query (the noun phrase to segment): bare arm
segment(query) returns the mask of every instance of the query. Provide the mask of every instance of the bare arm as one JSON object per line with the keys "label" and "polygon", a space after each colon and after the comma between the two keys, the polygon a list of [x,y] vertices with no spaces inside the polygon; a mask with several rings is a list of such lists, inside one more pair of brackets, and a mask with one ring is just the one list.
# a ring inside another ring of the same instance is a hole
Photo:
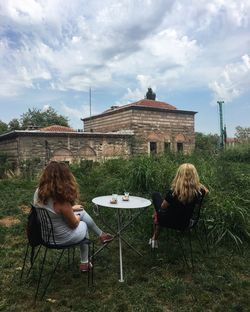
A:
{"label": "bare arm", "polygon": [[163,209],[167,209],[169,207],[169,203],[164,199],[161,205],[162,210]]}
{"label": "bare arm", "polygon": [[72,206],[73,211],[80,211],[84,210],[84,207],[81,205],[77,204],[77,205]]}
{"label": "bare arm", "polygon": [[205,195],[209,193],[209,190],[202,184],[201,183],[201,188],[204,189],[205,193]]}
{"label": "bare arm", "polygon": [[80,220],[80,216],[74,214],[72,205],[69,203],[68,202],[62,204],[57,202],[55,203],[54,204],[54,209],[58,212],[62,214],[64,218],[66,223],[68,224],[70,228],[74,229],[75,228],[79,225]]}

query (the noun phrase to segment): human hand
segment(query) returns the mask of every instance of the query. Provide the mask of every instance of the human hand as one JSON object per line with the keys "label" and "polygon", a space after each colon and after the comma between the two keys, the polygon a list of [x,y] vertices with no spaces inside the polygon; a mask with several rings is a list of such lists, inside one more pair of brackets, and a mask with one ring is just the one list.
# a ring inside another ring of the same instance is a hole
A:
{"label": "human hand", "polygon": [[206,195],[207,194],[209,193],[209,190],[202,184],[201,185],[201,186],[204,190]]}
{"label": "human hand", "polygon": [[81,205],[75,205],[73,206],[72,207],[73,211],[80,211],[84,210],[83,206]]}

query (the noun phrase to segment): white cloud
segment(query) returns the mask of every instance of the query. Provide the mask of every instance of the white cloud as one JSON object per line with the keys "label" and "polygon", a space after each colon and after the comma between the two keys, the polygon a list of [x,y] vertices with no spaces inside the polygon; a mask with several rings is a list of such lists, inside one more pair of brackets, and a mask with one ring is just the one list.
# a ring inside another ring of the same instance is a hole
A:
{"label": "white cloud", "polygon": [[[234,61],[243,55],[249,55],[250,2],[246,0],[212,0],[208,2],[204,0],[176,1],[157,0],[153,1],[135,1],[97,0],[88,2],[88,7],[83,0],[70,1],[50,0],[7,0],[0,2],[0,78],[2,82],[0,88],[0,96],[13,97],[37,88],[49,88],[54,91],[87,91],[90,85],[98,89],[110,87],[124,90],[124,95],[119,99],[121,103],[136,100],[144,96],[149,85],[154,89],[175,90],[200,87],[207,88],[208,84],[216,96],[221,95],[231,100],[244,92],[244,87],[236,82],[243,74],[250,61],[245,57],[241,64],[236,64],[238,71],[234,72]],[[221,78],[216,79],[222,71]]]}
{"label": "white cloud", "polygon": [[211,82],[209,86],[213,92],[213,102],[216,103],[216,100],[223,100],[226,102],[231,102],[235,98],[245,92],[249,90],[250,80],[250,58],[247,54],[242,56],[241,61],[233,63],[226,65],[220,76],[219,75],[218,80]]}
{"label": "white cloud", "polygon": [[[63,114],[68,117],[69,117],[70,120],[74,120],[79,126],[80,120],[81,118],[85,118],[90,116],[90,108],[89,104],[80,105],[80,107],[78,108],[74,108],[67,104],[63,103],[61,103],[61,108],[62,114]],[[95,115],[101,112],[98,111],[92,107],[91,110],[91,115]]]}
{"label": "white cloud", "polygon": [[156,85],[153,84],[153,80],[154,81],[151,76],[147,75],[144,75],[140,74],[142,75],[137,75],[136,79],[137,81],[138,87],[134,88],[135,89],[127,88],[127,91],[123,96],[116,104],[119,104],[124,105],[124,104],[133,102],[144,98],[146,94],[148,87],[151,87],[155,93],[155,91],[157,91]]}
{"label": "white cloud", "polygon": [[43,112],[47,112],[45,111],[49,110],[50,106],[49,104],[45,104],[42,109]]}

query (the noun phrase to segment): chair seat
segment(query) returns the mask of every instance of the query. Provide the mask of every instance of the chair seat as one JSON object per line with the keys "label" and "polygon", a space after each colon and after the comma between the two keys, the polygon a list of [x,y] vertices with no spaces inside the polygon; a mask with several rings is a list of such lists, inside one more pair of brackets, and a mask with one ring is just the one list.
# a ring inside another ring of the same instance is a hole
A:
{"label": "chair seat", "polygon": [[91,244],[92,242],[88,238],[84,238],[84,239],[79,241],[75,243],[65,244],[55,244],[47,243],[43,242],[42,245],[50,249],[66,249],[77,246],[82,243],[87,244]]}

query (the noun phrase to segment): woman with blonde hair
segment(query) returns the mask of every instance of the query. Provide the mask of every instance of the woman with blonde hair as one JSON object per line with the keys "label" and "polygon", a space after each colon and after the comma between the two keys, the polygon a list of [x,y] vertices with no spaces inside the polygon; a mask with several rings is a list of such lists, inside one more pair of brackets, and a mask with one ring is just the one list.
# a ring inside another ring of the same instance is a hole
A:
{"label": "woman with blonde hair", "polygon": [[[66,164],[61,162],[51,161],[45,168],[41,176],[38,187],[34,195],[34,205],[48,210],[53,224],[56,244],[70,244],[79,242],[88,236],[88,228],[91,228],[100,239],[101,243],[106,243],[112,240],[113,236],[104,232],[97,226],[93,220],[81,205],[77,204],[79,197],[79,188],[75,178]],[[93,265],[88,262],[88,247],[84,244],[80,244],[80,255],[81,259],[80,268],[81,271],[89,271]]]}
{"label": "woman with blonde hair", "polygon": [[208,193],[208,189],[203,185],[200,182],[199,176],[194,165],[189,163],[185,163],[180,165],[172,182],[171,187],[167,192],[165,199],[162,199],[161,194],[157,192],[153,193],[154,215],[154,232],[152,238],[150,238],[149,243],[152,248],[158,248],[158,240],[160,227],[162,226],[170,228],[182,230],[188,227],[196,204]]}

